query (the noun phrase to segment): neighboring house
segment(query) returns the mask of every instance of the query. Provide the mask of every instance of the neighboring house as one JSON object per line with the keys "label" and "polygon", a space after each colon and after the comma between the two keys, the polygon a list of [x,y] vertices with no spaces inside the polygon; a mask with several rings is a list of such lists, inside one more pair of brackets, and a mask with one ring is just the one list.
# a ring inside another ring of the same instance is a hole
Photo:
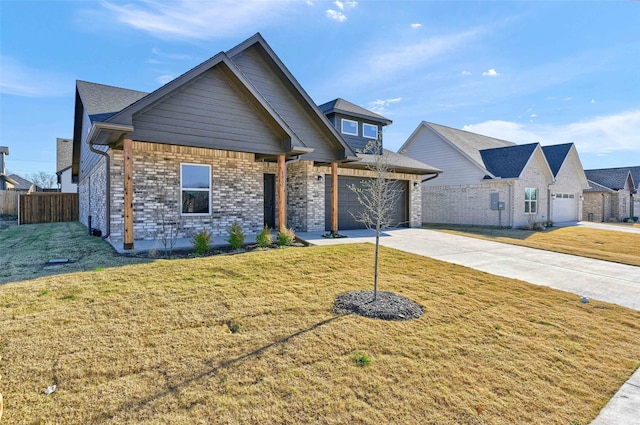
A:
{"label": "neighboring house", "polygon": [[422,183],[423,223],[436,223],[519,227],[537,222],[556,221],[577,221],[581,215],[582,201],[581,194],[587,183],[577,152],[573,144],[567,144],[543,147],[537,143],[522,145],[428,122],[422,122],[398,151],[421,162],[426,162],[444,171],[436,181],[427,179]]}
{"label": "neighboring house", "polygon": [[0,146],[0,190],[11,190],[18,183],[9,177],[6,173],[6,167],[5,156],[9,156],[9,151],[8,147]]}
{"label": "neighboring house", "polygon": [[584,201],[583,220],[599,222],[618,222],[628,217],[638,216],[640,211],[637,196],[639,185],[636,179],[640,180],[640,167],[623,167],[606,169],[584,170],[591,188],[584,190]]}
{"label": "neighboring house", "polygon": [[15,174],[12,174],[8,176],[16,183],[9,189],[25,193],[39,192],[43,190],[41,188],[30,181],[19,176]]}
{"label": "neighboring house", "polygon": [[[199,230],[207,229],[215,236],[226,236],[228,227],[236,220],[246,233],[257,233],[266,225],[279,228],[290,227],[298,231],[337,231],[357,224],[337,220],[345,216],[352,196],[340,188],[344,181],[358,181],[374,175],[367,168],[367,156],[356,152],[305,92],[259,33],[226,52],[221,52],[150,94],[81,81],[76,86],[72,173],[73,181],[78,183],[81,223],[101,230],[113,244],[122,243],[125,249],[133,249],[135,240],[154,240],[162,237],[163,224],[178,222],[182,226],[176,237],[189,237]],[[421,225],[420,175],[440,172],[432,167],[389,152],[395,161],[392,178],[399,180],[406,190],[406,203],[398,208],[405,225]],[[358,117],[351,113],[352,120],[359,123]]]}
{"label": "neighboring house", "polygon": [[72,139],[58,138],[56,140],[56,169],[57,181],[60,192],[67,193],[77,193],[77,184],[72,182],[71,170],[73,153],[73,143]]}

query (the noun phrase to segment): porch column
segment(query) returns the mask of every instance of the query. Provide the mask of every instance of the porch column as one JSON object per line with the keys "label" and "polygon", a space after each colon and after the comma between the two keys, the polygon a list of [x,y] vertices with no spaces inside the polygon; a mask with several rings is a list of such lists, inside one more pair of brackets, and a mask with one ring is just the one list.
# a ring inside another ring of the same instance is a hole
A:
{"label": "porch column", "polygon": [[334,234],[338,233],[338,162],[332,162],[331,165],[331,229],[331,233]]}
{"label": "porch column", "polygon": [[286,168],[285,155],[278,155],[277,166],[278,170],[277,185],[277,195],[278,199],[277,203],[278,219],[278,227],[279,231],[283,231],[287,228],[286,225],[286,213],[285,215],[286,201],[285,189],[286,181]]}
{"label": "porch column", "polygon": [[133,140],[129,139],[124,139],[123,143],[124,159],[124,240],[123,249],[133,249],[134,245],[133,222]]}

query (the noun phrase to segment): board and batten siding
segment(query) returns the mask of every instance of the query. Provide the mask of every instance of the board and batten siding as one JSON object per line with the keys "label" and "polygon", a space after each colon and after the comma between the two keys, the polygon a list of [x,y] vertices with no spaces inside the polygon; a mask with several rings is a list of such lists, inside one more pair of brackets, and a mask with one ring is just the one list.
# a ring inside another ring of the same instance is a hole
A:
{"label": "board and batten siding", "polygon": [[303,159],[329,162],[338,158],[345,149],[336,142],[331,142],[321,129],[315,119],[310,116],[311,111],[306,111],[310,108],[295,97],[292,93],[295,89],[285,84],[254,46],[233,57],[234,62],[271,105],[283,118],[291,128],[300,138],[307,147],[314,148],[313,152],[305,155]]}
{"label": "board and batten siding", "polygon": [[[79,181],[83,180],[91,173],[93,169],[98,163],[102,157],[102,156],[91,151],[86,141],[92,126],[90,119],[85,110],[82,115],[82,126],[81,141],[82,139],[80,150],[81,153],[80,158]],[[101,146],[95,145],[94,148],[105,152],[108,150],[108,146]]]}
{"label": "board and batten siding", "polygon": [[135,140],[244,152],[252,152],[270,154],[282,153],[282,140],[266,120],[250,103],[230,79],[219,68],[213,68],[202,76],[177,90],[169,97],[164,99],[133,117],[134,131],[129,137]]}
{"label": "board and batten siding", "polygon": [[405,152],[400,152],[409,157],[443,170],[437,179],[423,183],[424,186],[428,186],[467,185],[480,183],[485,175],[482,170],[447,142],[429,129],[422,126],[415,135],[413,140],[407,147]]}

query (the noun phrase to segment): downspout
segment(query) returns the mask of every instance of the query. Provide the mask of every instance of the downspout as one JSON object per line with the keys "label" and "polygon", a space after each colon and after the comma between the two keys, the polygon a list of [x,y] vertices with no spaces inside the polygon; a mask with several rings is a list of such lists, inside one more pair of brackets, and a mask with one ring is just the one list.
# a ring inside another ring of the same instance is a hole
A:
{"label": "downspout", "polygon": [[[106,162],[106,201],[105,233],[102,237],[103,240],[110,236],[110,156],[106,152],[96,149],[88,137],[87,142],[90,151],[94,153],[98,154],[104,157]],[[89,187],[89,193],[91,193],[91,187]]]}
{"label": "downspout", "polygon": [[432,176],[428,177],[425,179],[421,180],[421,183],[423,183],[434,179],[438,177],[439,175],[439,173],[436,173]]}
{"label": "downspout", "polygon": [[509,227],[512,228],[514,227],[513,218],[513,207],[514,209],[513,202],[513,185],[511,181],[507,181],[507,183],[509,187]]}

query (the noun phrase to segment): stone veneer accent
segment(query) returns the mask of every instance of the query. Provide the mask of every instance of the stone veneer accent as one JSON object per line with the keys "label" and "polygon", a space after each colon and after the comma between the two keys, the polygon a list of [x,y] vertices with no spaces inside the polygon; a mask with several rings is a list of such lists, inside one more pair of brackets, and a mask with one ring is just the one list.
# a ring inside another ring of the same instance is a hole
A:
{"label": "stone veneer accent", "polygon": [[87,227],[89,227],[89,215],[92,220],[91,226],[92,228],[101,230],[102,234],[106,236],[107,227],[106,224],[106,183],[107,179],[106,170],[106,158],[101,158],[96,165],[78,185],[79,201],[79,214],[80,222]]}
{"label": "stone veneer accent", "polygon": [[[204,229],[209,230],[214,237],[221,236],[226,237],[228,229],[234,221],[238,221],[245,233],[256,233],[263,227],[263,165],[255,161],[254,154],[162,144],[139,142],[134,142],[133,153],[134,180],[134,240],[156,240],[162,235],[162,222],[181,222],[181,229],[178,234],[177,238],[187,238]],[[205,165],[211,165],[211,214],[206,216],[186,216],[180,214],[180,167],[182,163]],[[114,150],[111,164],[112,180],[111,239],[115,241],[123,240],[124,235],[123,212],[123,151]]]}

